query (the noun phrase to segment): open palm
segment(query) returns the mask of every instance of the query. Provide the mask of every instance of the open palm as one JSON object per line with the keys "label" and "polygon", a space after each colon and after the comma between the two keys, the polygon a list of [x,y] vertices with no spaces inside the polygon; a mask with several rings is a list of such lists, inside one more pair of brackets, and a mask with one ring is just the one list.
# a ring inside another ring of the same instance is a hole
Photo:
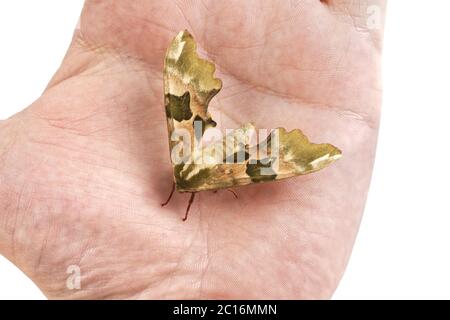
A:
{"label": "open palm", "polygon": [[[72,44],[61,67],[42,96],[32,106],[0,124],[0,251],[20,268],[51,298],[327,298],[333,293],[345,268],[359,224],[370,179],[376,142],[381,92],[379,81],[381,28],[370,30],[366,27],[368,1],[310,0],[272,1],[155,0],[115,1],[88,0]],[[238,200],[229,192],[203,192],[198,195],[186,222],[181,221],[189,195],[177,193],[167,207],[160,206],[170,192],[172,176],[163,103],[162,68],[165,51],[172,38],[182,29],[188,29],[199,44],[200,54],[217,64],[216,76],[223,80],[224,88],[211,103],[210,111],[221,129],[234,128],[252,120],[260,128],[301,128],[313,142],[331,142],[343,151],[343,159],[320,172],[279,182],[237,188]],[[81,289],[71,291],[66,282],[68,266],[78,266],[81,273]],[[377,5],[383,13],[384,1],[370,1]]]}

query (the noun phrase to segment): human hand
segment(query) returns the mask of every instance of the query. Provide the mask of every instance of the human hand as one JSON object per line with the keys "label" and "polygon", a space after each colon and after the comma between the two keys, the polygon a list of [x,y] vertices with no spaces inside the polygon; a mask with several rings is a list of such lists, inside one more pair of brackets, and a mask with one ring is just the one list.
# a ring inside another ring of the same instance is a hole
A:
{"label": "human hand", "polygon": [[[381,95],[379,70],[382,30],[367,30],[365,16],[369,1],[320,0],[268,1],[111,1],[87,0],[80,23],[64,62],[41,97],[27,109],[0,124],[0,252],[17,265],[51,298],[328,298],[333,293],[346,266],[361,217],[369,184],[375,150]],[[186,223],[181,221],[189,195],[177,194],[167,207],[160,208],[172,185],[172,170],[168,152],[167,131],[163,103],[162,68],[165,51],[172,38],[182,29],[188,29],[199,44],[201,54],[218,65],[216,75],[223,80],[224,88],[211,102],[210,111],[222,130],[252,121],[260,128],[301,128],[313,142],[330,142],[343,150],[343,158],[322,172],[273,183],[236,188],[239,199],[226,192],[205,192],[198,195]],[[81,273],[81,290],[70,290],[66,287],[67,269],[71,265],[79,266]],[[384,0],[370,1],[385,11]]]}

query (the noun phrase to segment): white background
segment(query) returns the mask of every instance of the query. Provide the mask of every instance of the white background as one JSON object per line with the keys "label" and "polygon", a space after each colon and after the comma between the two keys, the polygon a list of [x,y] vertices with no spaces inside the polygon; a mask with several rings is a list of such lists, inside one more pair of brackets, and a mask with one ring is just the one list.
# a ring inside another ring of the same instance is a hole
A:
{"label": "white background", "polygon": [[[450,18],[450,2],[446,0],[389,0],[385,39],[384,64],[384,85],[385,89],[382,120],[374,175],[365,214],[350,263],[334,299],[450,298],[450,161]],[[41,93],[63,57],[77,22],[83,0],[64,1],[56,0],[12,0],[0,2],[0,119],[9,117],[34,101]],[[6,260],[0,257],[0,299],[36,299],[44,297],[31,281]]]}

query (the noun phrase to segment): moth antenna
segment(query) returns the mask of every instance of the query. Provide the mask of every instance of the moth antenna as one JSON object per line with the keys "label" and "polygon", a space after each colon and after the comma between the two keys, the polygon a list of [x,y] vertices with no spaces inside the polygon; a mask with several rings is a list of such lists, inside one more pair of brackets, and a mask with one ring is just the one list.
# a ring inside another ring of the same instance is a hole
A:
{"label": "moth antenna", "polygon": [[168,198],[165,202],[161,204],[161,207],[163,207],[169,203],[174,193],[175,189],[175,182],[173,182],[172,187],[170,194]]}
{"label": "moth antenna", "polygon": [[187,220],[188,214],[191,206],[194,200],[195,195],[196,193],[194,192],[190,194],[192,195],[191,196],[189,200],[187,208],[185,214],[184,218],[181,220],[185,221]]}
{"label": "moth antenna", "polygon": [[237,194],[233,189],[230,188],[226,190],[230,192],[234,195],[234,196],[237,200],[238,199],[238,195]]}

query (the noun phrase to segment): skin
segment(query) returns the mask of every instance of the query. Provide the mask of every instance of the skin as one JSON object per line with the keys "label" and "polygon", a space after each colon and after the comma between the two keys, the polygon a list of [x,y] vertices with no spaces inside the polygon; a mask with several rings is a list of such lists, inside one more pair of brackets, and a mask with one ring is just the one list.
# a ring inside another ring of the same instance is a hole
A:
{"label": "skin", "polygon": [[[335,290],[347,264],[357,232],[367,195],[375,152],[381,100],[380,69],[382,27],[368,30],[368,5],[378,5],[383,20],[385,1],[215,1],[211,0],[195,1],[101,1],[87,0],[69,51],[60,68],[41,97],[24,111],[0,123],[0,252],[28,275],[49,298],[307,298],[329,298]],[[216,75],[223,80],[224,88],[211,103],[210,112],[222,129],[236,127],[252,120],[258,128],[301,128],[313,142],[329,142],[343,150],[343,158],[321,172],[277,182],[236,188],[237,200],[227,191],[198,193],[187,221],[181,222],[190,194],[175,194],[168,206],[160,208],[171,190],[172,176],[163,103],[162,70],[165,51],[172,38],[182,29],[188,29],[198,42],[201,55],[217,63]],[[67,268],[72,265],[80,266],[81,290],[69,290],[66,285]]]}

